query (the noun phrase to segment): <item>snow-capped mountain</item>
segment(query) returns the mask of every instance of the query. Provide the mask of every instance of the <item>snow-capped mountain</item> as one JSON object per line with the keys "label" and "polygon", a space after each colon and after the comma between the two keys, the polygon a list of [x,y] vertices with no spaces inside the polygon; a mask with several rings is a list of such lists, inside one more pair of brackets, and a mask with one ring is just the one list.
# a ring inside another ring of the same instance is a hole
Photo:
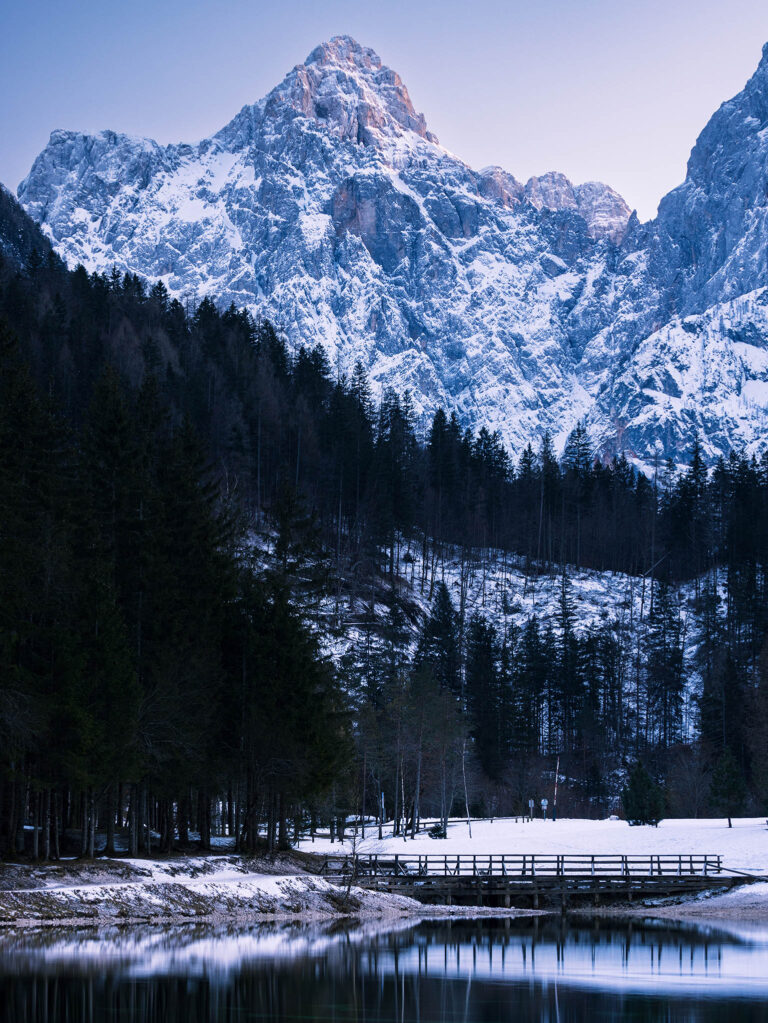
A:
{"label": "snow-capped mountain", "polygon": [[346,371],[360,358],[376,384],[412,389],[416,407],[427,414],[440,404],[456,410],[468,425],[496,428],[515,452],[548,429],[559,443],[583,416],[602,451],[625,450],[646,465],[658,454],[683,456],[697,430],[711,455],[735,445],[761,449],[768,419],[768,219],[768,50],[745,90],[715,113],[692,151],[685,183],[662,200],[656,220],[641,226],[618,194],[600,182],[577,185],[555,172],[522,183],[497,166],[477,172],[440,146],[400,80],[374,53],[346,36],[318,47],[264,99],[243,109],[219,134],[194,145],[166,145],[118,134],[56,131],[19,188],[19,199],[65,258],[97,270],[117,266],[166,283],[171,293],[245,305],[279,324],[293,343],[323,343],[333,364]]}

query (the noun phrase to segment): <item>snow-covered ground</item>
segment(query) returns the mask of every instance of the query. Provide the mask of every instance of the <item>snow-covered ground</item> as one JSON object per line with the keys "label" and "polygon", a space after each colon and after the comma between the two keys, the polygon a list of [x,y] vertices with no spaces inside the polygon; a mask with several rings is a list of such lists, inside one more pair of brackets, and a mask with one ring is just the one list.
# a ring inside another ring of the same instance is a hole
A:
{"label": "snow-covered ground", "polygon": [[566,854],[687,855],[706,854],[722,856],[723,867],[768,876],[768,827],[765,818],[734,818],[730,830],[725,819],[671,819],[661,821],[658,826],[631,826],[621,819],[594,820],[574,819],[519,821],[513,818],[471,821],[471,838],[466,821],[451,820],[446,840],[430,838],[425,829],[414,840],[391,836],[391,823],[385,827],[383,840],[379,840],[376,825],[366,826],[366,839],[349,832],[343,846],[318,835],[314,842],[303,840],[298,847],[305,851],[333,854],[355,851],[359,853],[399,853],[403,855],[510,854]]}
{"label": "snow-covered ground", "polygon": [[[491,908],[477,909],[429,907],[403,896],[341,886],[302,870],[290,856],[256,861],[241,856],[212,856],[152,860],[112,859],[93,863],[72,861],[43,867],[9,865],[0,876],[0,928],[48,925],[102,926],[163,920],[175,923],[194,921],[218,923],[282,919],[319,921],[342,917],[364,920],[385,919],[388,924],[402,917],[415,918],[444,913],[451,916],[508,915],[509,911]],[[514,915],[531,915],[531,910],[513,910]]]}
{"label": "snow-covered ground", "polygon": [[[522,629],[529,618],[536,616],[542,630],[550,626],[558,634],[562,586],[562,567],[536,576],[525,571],[524,559],[495,549],[462,550],[444,544],[440,557],[424,559],[420,544],[404,542],[399,551],[394,583],[381,578],[375,590],[375,620],[384,623],[394,592],[411,610],[411,643],[414,650],[422,621],[428,616],[437,583],[445,582],[455,608],[467,623],[475,612],[490,621],[504,637]],[[608,627],[620,641],[627,657],[642,644],[648,629],[651,604],[650,580],[615,572],[603,572],[566,566],[569,598],[573,612],[575,632],[581,636]],[[324,651],[337,661],[356,643],[362,644],[366,638],[359,622],[368,619],[371,609],[371,591],[368,583],[354,594],[346,593],[339,604],[330,596],[316,610]],[[695,661],[700,631],[694,610],[696,586],[691,583],[675,588],[671,594],[679,615],[687,681],[683,712],[683,734],[690,734],[695,727],[697,711],[696,697],[701,683]],[[271,541],[261,538],[257,542],[268,558]]]}
{"label": "snow-covered ground", "polygon": [[[475,611],[493,621],[502,632],[521,625],[533,614],[545,625],[556,625],[561,596],[562,569],[536,576],[524,572],[523,559],[494,549],[486,549],[469,552],[445,545],[440,556],[424,564],[420,543],[404,544],[400,549],[395,584],[398,596],[415,607],[422,616],[428,614],[435,587],[440,582],[446,583],[456,610],[462,611],[467,621]],[[631,631],[647,618],[650,608],[650,586],[649,581],[621,573],[597,571],[566,566],[576,632],[582,633],[612,622]],[[342,623],[355,621],[370,612],[370,590],[367,585],[354,602],[342,605]],[[376,592],[376,615],[384,618],[391,596],[389,579],[381,582]],[[682,621],[687,624],[690,611],[691,587],[680,590]],[[323,608],[329,620],[336,605],[332,597]],[[356,632],[353,623],[345,631],[354,639]]]}
{"label": "snow-covered ground", "polygon": [[59,867],[37,868],[16,868],[0,881],[0,925],[52,923],[115,923],[161,919],[256,919],[270,917],[328,918],[347,915],[364,917],[412,914],[421,907],[412,900],[393,895],[383,896],[354,888],[348,891],[319,878],[301,872],[291,863],[263,864],[257,873],[254,862],[240,857],[198,857],[186,859],[156,860],[113,860],[91,865],[72,863]]}
{"label": "snow-covered ground", "polygon": [[[523,821],[518,819],[473,820],[471,837],[466,821],[451,820],[446,840],[432,839],[424,830],[413,841],[387,835],[379,840],[376,825],[368,825],[366,839],[350,831],[343,845],[322,835],[300,842],[299,855],[261,862],[230,854],[157,860],[110,859],[91,863],[72,862],[42,866],[7,865],[0,876],[0,927],[50,923],[99,925],[158,920],[255,920],[269,918],[318,919],[345,916],[368,918],[430,915],[440,911],[400,896],[340,887],[304,871],[305,864],[315,870],[318,862],[300,858],[302,854],[379,853],[409,855],[567,854],[681,855],[720,855],[725,869],[768,878],[768,827],[764,818],[734,818],[732,829],[721,819],[664,820],[658,827],[631,827],[620,819]],[[670,909],[652,911],[665,915],[718,916],[768,916],[768,879],[714,898],[697,898]],[[453,915],[499,913],[504,910],[454,910]]]}

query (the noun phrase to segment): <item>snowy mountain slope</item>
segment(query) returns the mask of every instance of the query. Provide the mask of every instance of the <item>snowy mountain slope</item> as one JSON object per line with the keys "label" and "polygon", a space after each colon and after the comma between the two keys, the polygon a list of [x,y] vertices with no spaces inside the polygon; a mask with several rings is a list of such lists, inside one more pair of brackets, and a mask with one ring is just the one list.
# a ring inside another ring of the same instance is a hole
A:
{"label": "snowy mountain slope", "polygon": [[[644,465],[657,453],[684,456],[696,428],[704,430],[712,454],[736,445],[762,446],[766,411],[758,384],[763,322],[758,289],[766,283],[766,148],[768,144],[768,52],[742,94],[720,108],[696,143],[685,183],[662,201],[657,220],[641,226],[615,191],[597,182],[575,186],[555,172],[522,183],[497,166],[477,173],[438,144],[399,78],[372,51],[343,36],[316,49],[264,99],[244,109],[216,135],[195,145],[166,145],[113,133],[55,132],[19,189],[19,198],[67,261],[102,270],[112,265],[163,281],[173,294],[236,302],[274,320],[294,343],[323,343],[333,363],[346,372],[361,358],[376,385],[412,389],[417,410],[429,415],[440,404],[457,410],[467,425],[498,429],[514,452],[548,428],[560,444],[579,418],[587,416],[592,434],[604,452],[625,448]],[[685,317],[702,316],[707,343],[695,352]],[[702,381],[701,365],[718,363],[717,389]],[[664,367],[672,349],[679,368],[665,377]],[[746,343],[756,350],[743,358],[733,346]]]}
{"label": "snowy mountain slope", "polygon": [[710,307],[700,314],[675,318],[640,341],[624,371],[613,381],[609,402],[601,396],[587,417],[595,434],[603,439],[605,449],[626,449],[643,453],[644,467],[650,472],[654,453],[661,459],[669,452],[685,451],[692,431],[698,431],[706,455],[712,460],[732,448],[744,447],[748,454],[759,454],[765,449],[768,418],[768,289],[761,289]]}

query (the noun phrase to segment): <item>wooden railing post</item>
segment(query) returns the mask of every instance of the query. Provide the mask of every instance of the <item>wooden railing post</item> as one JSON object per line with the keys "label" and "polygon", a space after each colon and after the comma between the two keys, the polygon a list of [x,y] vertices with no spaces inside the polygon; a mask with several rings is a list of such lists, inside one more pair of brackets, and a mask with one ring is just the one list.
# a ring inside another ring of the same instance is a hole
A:
{"label": "wooden railing post", "polygon": [[[406,855],[398,853],[371,854],[323,855],[317,868],[320,875],[335,876],[339,873],[377,877],[439,874],[444,877],[517,877],[535,879],[537,875],[536,854],[496,854]],[[674,855],[648,854],[556,854],[539,855],[538,874],[559,878],[590,875],[594,878],[619,874],[626,879],[649,877],[710,877],[724,872],[722,856],[703,854]]]}

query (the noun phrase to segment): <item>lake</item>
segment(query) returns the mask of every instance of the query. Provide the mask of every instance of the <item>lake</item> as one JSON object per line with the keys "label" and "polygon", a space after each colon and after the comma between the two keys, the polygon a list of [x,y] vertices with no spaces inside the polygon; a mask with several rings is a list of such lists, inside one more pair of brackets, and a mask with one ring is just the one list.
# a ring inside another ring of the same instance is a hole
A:
{"label": "lake", "polygon": [[3,1023],[94,1023],[127,1020],[143,1023],[218,1023],[222,1021],[363,1021],[367,1023],[533,1021],[553,1023],[577,1020],[768,1021],[768,928],[721,921],[692,925],[666,921],[531,917],[519,919],[431,921],[390,926],[306,923],[218,927],[193,925],[166,928],[0,933],[0,1010]]}

